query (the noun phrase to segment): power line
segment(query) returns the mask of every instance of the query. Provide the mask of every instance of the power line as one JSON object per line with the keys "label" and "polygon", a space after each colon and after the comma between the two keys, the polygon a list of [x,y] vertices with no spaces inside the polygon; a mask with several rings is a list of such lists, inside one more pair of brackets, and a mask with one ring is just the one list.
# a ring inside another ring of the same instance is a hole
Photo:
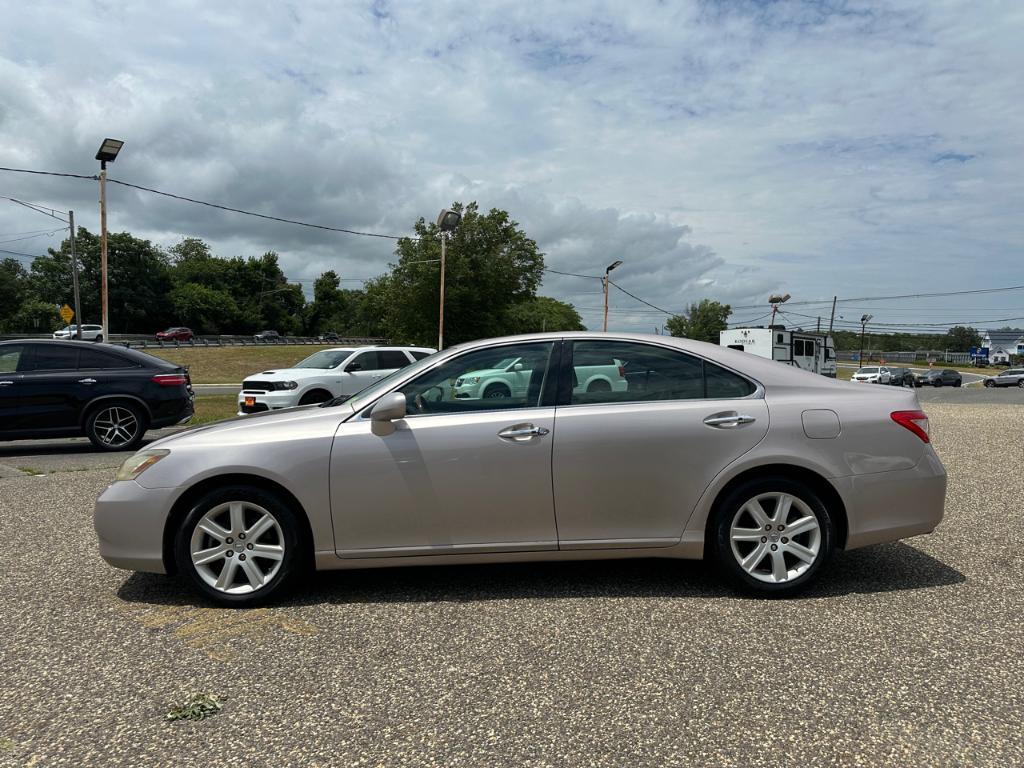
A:
{"label": "power line", "polygon": [[591,279],[602,280],[601,276],[581,274],[561,271],[546,267],[544,267],[544,271],[560,275]]}
{"label": "power line", "polygon": [[39,204],[31,203],[7,196],[0,196],[2,198],[45,215],[68,224],[68,219],[56,214],[56,209],[45,206]]}
{"label": "power line", "polygon": [[631,293],[615,283],[608,278],[606,278],[609,284],[615,287],[622,292],[634,299],[662,313],[675,316],[677,313],[666,310],[651,303]]}
{"label": "power line", "polygon": [[[1017,285],[997,288],[989,288],[942,292],[896,295],[868,297],[840,298],[835,300],[839,303],[847,303],[859,301],[867,301],[871,302],[894,299],[911,299],[944,297],[960,295],[967,295],[986,294],[1020,290],[1024,289],[1024,285]],[[832,298],[823,300],[788,302],[787,306],[800,306],[823,305],[831,304]],[[746,305],[733,307],[733,309],[750,309],[761,308],[765,305]]]}

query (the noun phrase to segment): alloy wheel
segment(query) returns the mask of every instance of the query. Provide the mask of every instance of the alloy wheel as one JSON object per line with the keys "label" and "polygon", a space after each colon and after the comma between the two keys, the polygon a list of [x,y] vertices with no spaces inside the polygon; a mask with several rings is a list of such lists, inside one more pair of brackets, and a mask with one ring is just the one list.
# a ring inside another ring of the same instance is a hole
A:
{"label": "alloy wheel", "polygon": [[729,530],[731,550],[740,568],[753,578],[766,583],[785,583],[798,578],[815,563],[821,550],[822,534],[817,517],[806,503],[794,495],[778,492],[761,493],[745,502],[734,515]]}
{"label": "alloy wheel", "polygon": [[99,412],[93,422],[93,430],[97,438],[103,445],[114,448],[126,446],[133,442],[139,433],[140,425],[138,417],[129,409],[121,406],[112,406]]}
{"label": "alloy wheel", "polygon": [[252,593],[270,584],[278,574],[285,555],[285,538],[278,520],[265,508],[250,501],[230,501],[215,505],[200,518],[192,533],[189,550],[194,570],[206,584],[219,592],[236,595]]}

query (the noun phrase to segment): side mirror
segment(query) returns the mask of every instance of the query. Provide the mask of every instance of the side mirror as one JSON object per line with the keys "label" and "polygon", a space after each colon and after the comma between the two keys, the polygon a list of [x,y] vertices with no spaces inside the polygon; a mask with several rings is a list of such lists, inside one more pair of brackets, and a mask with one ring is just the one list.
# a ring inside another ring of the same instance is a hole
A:
{"label": "side mirror", "polygon": [[375,422],[389,422],[402,419],[406,416],[406,400],[405,395],[399,392],[395,392],[385,396],[375,404],[370,413],[371,420]]}
{"label": "side mirror", "polygon": [[520,372],[520,371],[524,370],[523,364],[521,362],[517,363],[516,363],[512,366],[512,370],[516,372]]}
{"label": "side mirror", "polygon": [[362,370],[362,366],[359,362],[354,362],[349,365],[345,370],[348,372],[354,372]]}

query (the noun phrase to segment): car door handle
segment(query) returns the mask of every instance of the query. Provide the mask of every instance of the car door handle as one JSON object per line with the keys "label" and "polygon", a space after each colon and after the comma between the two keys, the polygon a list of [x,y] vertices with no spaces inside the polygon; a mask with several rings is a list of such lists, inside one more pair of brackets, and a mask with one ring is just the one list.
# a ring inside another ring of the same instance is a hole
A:
{"label": "car door handle", "polygon": [[86,378],[78,380],[78,384],[79,383],[90,385],[97,383],[96,379],[90,378]]}
{"label": "car door handle", "polygon": [[717,428],[732,428],[756,422],[756,418],[748,415],[732,413],[723,415],[711,416],[704,419],[703,423],[709,426]]}
{"label": "car door handle", "polygon": [[498,434],[500,438],[511,441],[524,442],[534,437],[548,435],[550,430],[546,428],[527,423],[514,425],[501,430]]}

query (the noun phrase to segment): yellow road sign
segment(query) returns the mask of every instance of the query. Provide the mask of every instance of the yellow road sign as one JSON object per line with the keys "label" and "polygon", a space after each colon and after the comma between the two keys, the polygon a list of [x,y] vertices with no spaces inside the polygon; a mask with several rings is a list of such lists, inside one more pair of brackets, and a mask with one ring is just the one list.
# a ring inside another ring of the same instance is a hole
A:
{"label": "yellow road sign", "polygon": [[60,311],[60,315],[65,323],[69,323],[74,316],[74,312],[68,304],[64,304]]}

